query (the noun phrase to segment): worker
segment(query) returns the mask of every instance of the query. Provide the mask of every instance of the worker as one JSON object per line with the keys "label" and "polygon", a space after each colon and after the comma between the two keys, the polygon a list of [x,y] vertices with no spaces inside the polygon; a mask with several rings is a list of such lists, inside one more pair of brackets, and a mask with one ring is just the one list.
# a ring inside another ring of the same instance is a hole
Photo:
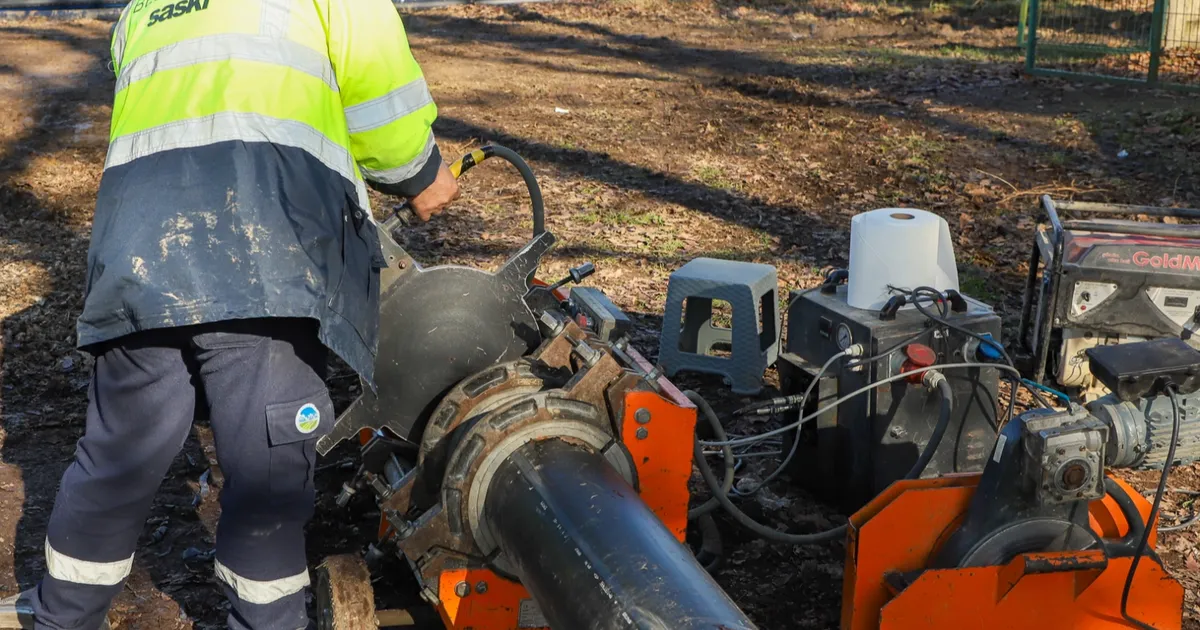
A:
{"label": "worker", "polygon": [[16,616],[40,629],[92,630],[107,627],[106,614],[136,563],[135,550],[158,486],[183,446],[197,410],[208,414],[223,477],[213,568],[231,604],[227,622],[234,630],[295,630],[310,627],[305,604],[309,578],[303,530],[314,511],[315,442],[334,424],[334,409],[323,379],[330,350],[374,387],[380,270],[385,264],[368,201],[368,186],[406,200],[424,221],[454,201],[459,191],[430,131],[437,111],[394,4],[388,0],[132,0],[113,29],[111,53],[116,80],[110,142],[98,194],[86,276],[86,299],[76,327],[79,347],[95,356],[84,435],[61,482],[45,540],[46,572],[37,587],[4,603],[0,618]]}

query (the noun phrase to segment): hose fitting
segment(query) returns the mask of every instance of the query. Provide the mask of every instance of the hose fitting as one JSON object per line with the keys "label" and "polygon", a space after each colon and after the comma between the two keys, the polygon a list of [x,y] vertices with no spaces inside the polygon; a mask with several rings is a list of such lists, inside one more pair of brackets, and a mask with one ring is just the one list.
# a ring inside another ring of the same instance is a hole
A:
{"label": "hose fitting", "polygon": [[937,370],[930,370],[923,373],[922,385],[929,391],[936,391],[941,383],[946,380],[943,374]]}

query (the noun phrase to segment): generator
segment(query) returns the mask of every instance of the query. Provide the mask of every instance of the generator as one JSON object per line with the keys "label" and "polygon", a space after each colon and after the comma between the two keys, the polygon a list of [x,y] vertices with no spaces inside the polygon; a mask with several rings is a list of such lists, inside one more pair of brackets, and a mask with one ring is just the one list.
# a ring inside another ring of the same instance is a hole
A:
{"label": "generator", "polygon": [[1092,374],[1086,354],[1088,348],[1178,336],[1197,348],[1200,344],[1194,334],[1200,324],[1200,227],[1114,218],[1124,215],[1158,218],[1200,218],[1200,210],[1135,206],[1056,200],[1044,195],[1039,202],[1048,222],[1038,225],[1030,253],[1015,354],[1018,366],[1032,380],[1058,386],[1089,401],[1104,396],[1108,391]]}
{"label": "generator", "polygon": [[[986,339],[1000,340],[1000,319],[987,304],[955,293],[945,321],[961,330],[936,325],[918,309],[889,306],[880,311],[858,309],[848,305],[844,272],[832,274],[822,287],[790,293],[785,350],[778,363],[783,394],[798,394],[818,378],[802,414],[810,414],[866,386],[915,366],[995,360],[996,349],[960,331],[968,330]],[[899,381],[850,398],[802,426],[792,439],[799,440],[789,466],[792,476],[817,495],[851,513],[910,471],[933,434],[940,402],[918,382]],[[955,401],[949,427],[921,477],[981,471],[997,435],[998,369],[983,367],[946,370]],[[855,344],[863,345],[865,359],[844,362],[823,374],[820,368],[835,355]]]}

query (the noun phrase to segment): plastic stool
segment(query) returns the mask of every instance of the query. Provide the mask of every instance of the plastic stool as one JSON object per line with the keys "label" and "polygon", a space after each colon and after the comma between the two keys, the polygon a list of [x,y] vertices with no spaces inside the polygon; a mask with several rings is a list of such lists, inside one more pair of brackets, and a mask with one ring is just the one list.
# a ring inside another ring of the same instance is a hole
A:
{"label": "plastic stool", "polygon": [[[722,375],[735,394],[752,395],[761,392],[763,373],[778,359],[780,320],[777,295],[777,274],[775,268],[769,265],[697,257],[670,275],[663,325],[660,336],[659,362],[668,376],[687,371]],[[723,300],[732,307],[732,328],[713,326],[712,300]],[[730,356],[711,356],[712,349],[721,345],[730,345]]]}

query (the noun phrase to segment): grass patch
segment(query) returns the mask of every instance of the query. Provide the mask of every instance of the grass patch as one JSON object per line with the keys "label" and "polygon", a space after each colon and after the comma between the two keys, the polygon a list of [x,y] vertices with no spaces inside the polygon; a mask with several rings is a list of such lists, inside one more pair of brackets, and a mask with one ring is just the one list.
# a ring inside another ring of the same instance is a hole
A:
{"label": "grass patch", "polygon": [[622,210],[610,211],[594,209],[576,215],[576,221],[588,225],[601,224],[607,226],[666,226],[666,220],[661,214],[654,212],[631,212]]}
{"label": "grass patch", "polygon": [[686,248],[686,243],[677,238],[670,238],[654,242],[651,249],[660,255],[668,256],[673,255]]}
{"label": "grass patch", "polygon": [[1023,53],[1018,47],[986,48],[972,45],[954,44],[948,44],[938,48],[937,53],[941,56],[948,58],[982,62],[1013,62],[1020,61]]}
{"label": "grass patch", "polygon": [[994,284],[978,270],[970,269],[964,271],[959,278],[959,283],[961,292],[969,296],[981,301],[994,304],[999,302],[1001,297],[993,288]]}
{"label": "grass patch", "polygon": [[742,183],[729,176],[724,170],[719,167],[710,165],[694,167],[692,171],[693,176],[705,185],[711,188],[727,191],[738,192],[742,187]]}
{"label": "grass patch", "polygon": [[902,165],[907,167],[928,168],[940,163],[942,154],[946,151],[946,145],[940,141],[918,133],[914,133],[902,136],[890,136],[883,139],[880,145],[888,160],[900,160]]}

